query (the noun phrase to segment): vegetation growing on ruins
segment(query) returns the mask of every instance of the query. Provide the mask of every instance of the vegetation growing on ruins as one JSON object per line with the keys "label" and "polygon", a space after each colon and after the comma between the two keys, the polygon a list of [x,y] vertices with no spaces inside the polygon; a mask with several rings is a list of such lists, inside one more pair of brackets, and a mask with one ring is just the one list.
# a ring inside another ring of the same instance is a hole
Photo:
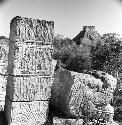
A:
{"label": "vegetation growing on ruins", "polygon": [[[53,58],[57,60],[58,60],[58,62],[57,67],[61,67],[67,69],[71,71],[80,72],[84,72],[84,70],[100,70],[105,72],[111,74],[118,79],[118,83],[119,85],[122,84],[122,77],[121,73],[122,67],[122,39],[118,38],[118,35],[115,33],[110,33],[104,34],[101,36],[98,32],[93,30],[89,30],[83,29],[75,38],[71,40],[70,38],[65,38],[61,35],[59,34],[54,37],[54,39],[53,43],[54,49]],[[122,101],[121,100],[122,98],[121,96],[122,88],[119,92],[119,89],[116,89],[115,93],[114,91],[114,102],[112,102],[113,106],[117,109],[117,106],[119,102],[118,100]],[[2,37],[1,35],[0,40],[4,39],[9,40],[3,36]],[[117,112],[116,115],[118,116]],[[115,120],[117,119],[116,117]]]}
{"label": "vegetation growing on ruins", "polygon": [[[81,36],[80,40],[80,44],[77,44],[77,41],[74,41],[67,38],[58,38],[57,40],[57,35],[54,39],[54,44],[55,48],[57,48],[53,56],[54,59],[62,60],[60,61],[65,64],[65,68],[68,69],[75,71],[81,72],[85,69],[92,69],[99,70],[103,70],[111,74],[116,71],[119,72],[119,71],[122,67],[121,61],[122,59],[122,51],[121,53],[122,47],[122,40],[121,40],[117,37],[115,33],[111,33],[105,34],[102,36],[98,35],[98,33],[97,32],[93,32],[97,34],[96,35],[94,34],[90,31],[85,34],[83,38]],[[78,68],[73,68],[73,67],[77,67]]]}
{"label": "vegetation growing on ruins", "polygon": [[[122,39],[120,39],[116,33],[109,33],[101,35],[95,31],[87,31],[86,33],[83,31],[82,31],[72,40],[68,38],[61,38],[56,36],[54,39],[54,47],[61,46],[56,49],[55,48],[55,52],[53,56],[54,59],[60,60],[60,63],[58,63],[58,66],[69,70],[78,72],[82,72],[85,70],[89,70],[93,69],[96,70],[100,70],[108,73],[112,75],[117,78],[118,82],[118,83],[117,87],[114,93],[114,102],[111,104],[114,106],[119,110],[117,107],[118,103],[117,99],[121,100],[121,94],[120,94],[122,89],[122,74],[121,76],[122,66]],[[115,120],[117,120],[118,117],[121,117],[119,112],[115,112],[117,117],[117,119],[115,116]],[[121,89],[121,90],[117,90],[120,89]]]}

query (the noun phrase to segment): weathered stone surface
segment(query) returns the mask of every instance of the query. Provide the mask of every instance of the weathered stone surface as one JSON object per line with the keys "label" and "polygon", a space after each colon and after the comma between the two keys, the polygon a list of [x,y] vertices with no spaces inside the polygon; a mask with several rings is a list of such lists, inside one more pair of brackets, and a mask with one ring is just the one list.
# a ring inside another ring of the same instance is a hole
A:
{"label": "weathered stone surface", "polygon": [[96,80],[94,77],[87,74],[82,74],[74,72],[66,71],[68,70],[62,70],[60,69],[55,72],[54,80],[52,88],[51,97],[51,104],[55,106],[60,108],[63,112],[69,115],[77,116],[81,116],[82,114],[82,112],[81,105],[90,98],[90,100],[92,95],[93,97],[93,92],[97,87],[97,89],[101,89],[103,84],[101,80]]}
{"label": "weathered stone surface", "polygon": [[115,90],[117,82],[117,79],[111,75],[109,75],[109,74],[102,71],[98,71],[94,70],[88,73],[90,73],[90,74],[97,78],[101,79],[103,83],[104,81],[105,84],[103,88],[109,88],[109,90],[113,92]]}
{"label": "weathered stone surface", "polygon": [[9,48],[8,47],[7,45],[1,45],[0,43],[0,65],[5,64],[7,64],[8,60],[8,56],[7,58]]}
{"label": "weathered stone surface", "polygon": [[9,40],[8,39],[4,37],[0,37],[0,73],[5,74],[7,73],[8,57],[9,45]]}
{"label": "weathered stone surface", "polygon": [[54,22],[52,21],[41,20],[29,18],[23,17],[16,16],[18,17],[14,17],[11,22],[10,27],[10,40],[15,41],[22,41],[24,42],[29,40],[40,41],[41,44],[51,44],[53,39],[54,31]]}
{"label": "weathered stone surface", "polygon": [[5,95],[0,95],[0,111],[4,111],[5,101]]}
{"label": "weathered stone surface", "polygon": [[[68,115],[78,117],[84,115],[82,111],[84,106],[87,101],[89,102],[90,101],[94,106],[101,105],[105,105],[109,103],[112,97],[113,93],[112,94],[110,90],[109,92],[109,88],[103,89],[104,83],[105,85],[107,81],[105,82],[103,82],[99,79],[98,79],[91,75],[87,74],[73,72],[61,69],[60,69],[55,72],[54,80],[52,88],[51,97],[51,104],[56,107],[57,107],[63,112]],[[112,85],[112,84],[113,83],[109,84]],[[94,110],[96,110],[95,108]],[[111,86],[110,87],[111,89]]]}
{"label": "weathered stone surface", "polygon": [[9,125],[28,125],[26,124],[31,125],[42,125],[46,122],[47,118],[48,110],[48,101],[41,101],[25,102],[13,102],[7,97],[6,96],[5,112],[6,118],[8,122]]}
{"label": "weathered stone surface", "polygon": [[67,119],[55,117],[53,117],[53,125],[82,125],[83,123],[83,119]]}
{"label": "weathered stone surface", "polygon": [[8,58],[7,57],[9,49],[9,45],[8,47],[9,43],[9,40],[6,38],[0,38],[0,64],[7,64]]}
{"label": "weathered stone surface", "polygon": [[45,75],[51,75],[52,71],[52,49],[51,45],[46,45],[40,46],[32,42],[30,43],[26,43],[22,44],[13,42],[10,42],[9,48],[10,47],[8,58],[9,59],[8,64],[8,73],[11,74],[16,75],[27,74],[36,75],[34,74]]}
{"label": "weathered stone surface", "polygon": [[7,64],[3,65],[5,64],[1,64],[0,67],[0,73],[5,74],[7,74]]}
{"label": "weathered stone surface", "polygon": [[7,75],[0,74],[0,94],[6,94],[6,90],[7,80]]}
{"label": "weathered stone surface", "polygon": [[52,78],[48,76],[23,76],[19,77],[21,76],[15,76],[17,77],[9,75],[7,80],[7,84],[6,95],[13,101],[30,101],[45,100],[49,100],[49,99],[51,95]]}
{"label": "weathered stone surface", "polygon": [[7,80],[7,76],[2,74],[0,74],[0,111],[3,111],[4,110],[5,100],[6,90]]}

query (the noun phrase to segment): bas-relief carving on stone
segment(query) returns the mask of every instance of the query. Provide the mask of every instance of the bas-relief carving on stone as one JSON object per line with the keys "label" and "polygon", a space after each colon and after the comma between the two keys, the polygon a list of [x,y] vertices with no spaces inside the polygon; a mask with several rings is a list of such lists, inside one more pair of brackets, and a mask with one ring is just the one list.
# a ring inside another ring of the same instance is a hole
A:
{"label": "bas-relief carving on stone", "polygon": [[48,105],[49,101],[39,101],[25,102],[27,101],[23,102],[15,102],[11,101],[7,96],[6,99],[6,105],[5,110],[6,116],[8,120],[8,124],[12,125],[14,124],[19,125],[23,124],[21,125],[28,125],[26,124],[30,125],[34,123],[36,125],[40,124],[44,124],[46,122],[48,113]]}
{"label": "bas-relief carving on stone", "polygon": [[10,26],[10,40],[9,44],[8,63],[8,67],[7,72],[8,70],[7,87],[6,92],[5,111],[6,117],[9,124],[10,125],[16,124],[17,125],[27,125],[25,124],[34,125],[43,124],[45,123],[47,119],[49,100],[51,94],[52,78],[53,73],[52,62],[52,45],[54,29],[54,25],[53,21],[48,21],[29,18],[16,17],[12,19]]}
{"label": "bas-relief carving on stone", "polygon": [[31,76],[21,77],[17,77],[9,75],[8,77],[8,81],[7,86],[6,95],[13,101],[27,101],[48,100],[50,99],[51,92],[52,80],[51,76]]}
{"label": "bas-relief carving on stone", "polygon": [[[90,113],[103,107],[96,106],[99,104],[106,106],[110,101],[113,96],[113,89],[115,89],[116,83],[118,81],[108,74],[103,75],[102,71],[95,72],[100,78],[94,78],[94,71],[87,74],[72,72],[61,69],[62,71],[57,70],[55,73],[54,69],[57,62],[52,59],[52,52],[53,48],[52,45],[54,30],[54,23],[51,21],[41,21],[37,19],[16,17],[11,21],[10,30],[10,36],[8,60],[8,73],[7,71],[5,66],[0,67],[0,71],[8,74],[8,78],[3,78],[1,82],[6,84],[6,79],[7,79],[7,83],[5,111],[6,117],[8,121],[9,125],[38,125],[46,123],[49,107],[48,107],[50,96],[51,98],[51,102],[53,106],[59,107],[62,111],[70,116],[81,117],[86,115],[89,118],[91,114]],[[62,125],[68,122],[74,125],[81,124],[82,120],[78,119],[71,120],[67,119],[53,118],[53,124],[55,125],[59,121],[61,125]],[[93,26],[88,26],[90,27],[85,26],[84,29],[90,32],[96,28]],[[102,86],[106,86],[104,81],[102,81],[102,76],[107,83],[107,89]],[[0,61],[5,59],[6,56],[2,56]],[[3,53],[4,48],[0,51]],[[51,85],[52,87],[52,96],[51,93]],[[5,53],[2,55],[6,55]]]}

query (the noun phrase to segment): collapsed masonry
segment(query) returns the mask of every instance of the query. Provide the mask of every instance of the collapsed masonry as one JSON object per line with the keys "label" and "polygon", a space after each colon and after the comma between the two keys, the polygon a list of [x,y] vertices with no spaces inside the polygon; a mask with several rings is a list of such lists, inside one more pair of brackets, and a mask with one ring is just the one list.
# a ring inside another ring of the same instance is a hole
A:
{"label": "collapsed masonry", "polygon": [[[51,100],[50,102],[52,106],[56,107],[69,116],[76,117],[80,117],[82,118],[85,114],[86,116],[90,113],[93,113],[98,110],[103,108],[108,104],[109,104],[111,100],[113,97],[113,91],[114,91],[116,87],[117,79],[110,75],[101,71],[94,71],[90,73],[79,73],[62,69],[57,69],[59,70],[55,71],[54,80],[52,87],[51,96]],[[88,117],[92,117],[92,114],[91,116]]]}
{"label": "collapsed masonry", "polygon": [[[54,81],[52,87],[51,96],[51,100],[50,102],[52,110],[55,109],[58,111],[62,111],[66,116],[76,118],[82,118],[86,117],[88,121],[91,120],[96,119],[94,120],[100,121],[97,119],[102,119],[102,123],[107,122],[109,121],[106,114],[109,113],[111,114],[111,121],[114,114],[113,111],[109,111],[106,108],[112,100],[113,96],[113,92],[115,89],[117,83],[117,79],[110,75],[102,71],[98,71],[94,70],[89,71],[88,67],[85,66],[79,70],[80,67],[76,67],[75,63],[77,63],[73,60],[73,64],[69,63],[73,57],[75,53],[75,50],[74,52],[69,50],[70,51],[69,54],[67,50],[68,46],[65,50],[65,48],[57,54],[57,57],[54,57],[58,60],[61,60],[61,63],[67,64],[68,64],[67,68],[65,65],[65,68],[62,64],[58,67],[62,67],[66,69],[64,69],[60,68],[55,71],[54,77]],[[77,45],[84,46],[84,48],[81,47],[81,50],[91,50],[87,47],[93,46],[96,44],[98,39],[101,38],[100,34],[95,31],[95,27],[93,26],[84,26],[82,31],[73,39],[76,43]],[[67,121],[65,119],[55,118],[57,119],[53,119],[56,125],[60,122],[60,124],[65,124],[63,123]],[[88,62],[85,59],[84,64],[80,60],[78,64],[82,63],[81,65],[84,65]],[[66,61],[63,61],[64,56],[65,58],[65,53],[68,53],[66,57]],[[85,55],[85,52],[80,55]],[[101,112],[102,115],[99,115],[99,112]],[[103,119],[106,119],[105,122]],[[72,121],[73,123],[74,125],[74,121]],[[70,53],[71,51],[73,54]],[[104,115],[104,117],[101,116]],[[77,72],[79,71],[80,73]]]}
{"label": "collapsed masonry", "polygon": [[11,125],[15,124],[18,125],[33,125],[43,124],[46,122],[48,113],[48,109],[49,99],[51,94],[52,78],[52,45],[54,30],[54,22],[52,21],[47,21],[43,20],[41,21],[37,19],[25,18],[20,17],[16,16],[18,17],[13,18],[10,25],[10,40],[9,44],[8,63],[8,73],[6,90],[5,105],[5,114],[8,124]]}
{"label": "collapsed masonry", "polygon": [[[44,124],[47,119],[49,100],[51,95],[51,103],[56,109],[56,107],[60,108],[63,112],[69,116],[80,117],[84,115],[91,118],[91,114],[95,111],[105,107],[107,103],[109,103],[113,95],[111,91],[115,88],[116,84],[116,79],[109,75],[105,73],[104,77],[106,82],[107,82],[108,88],[104,91],[102,87],[104,83],[101,79],[103,72],[96,72],[95,75],[98,75],[99,79],[94,78],[94,72],[90,74],[91,73],[79,73],[68,71],[64,69],[60,69],[55,72],[53,86],[52,83],[52,78],[53,70],[52,61],[53,63],[52,56],[52,47],[54,24],[50,21],[43,21],[27,18],[16,17],[11,21],[10,34],[9,48],[8,61],[8,70],[4,71],[9,75],[4,80],[7,78],[7,83],[5,105],[5,113],[9,125],[17,124],[15,125],[23,125],[27,124],[29,125],[34,124],[32,125]],[[95,29],[92,27],[85,27],[83,28],[85,32],[87,37],[89,37],[88,33]],[[59,122],[67,122],[64,118],[62,121],[58,117],[57,119],[53,118],[53,123],[56,124]],[[72,119],[73,124],[78,124],[83,122],[81,119],[77,120],[78,119]],[[51,93],[51,87],[52,89],[52,96]]]}

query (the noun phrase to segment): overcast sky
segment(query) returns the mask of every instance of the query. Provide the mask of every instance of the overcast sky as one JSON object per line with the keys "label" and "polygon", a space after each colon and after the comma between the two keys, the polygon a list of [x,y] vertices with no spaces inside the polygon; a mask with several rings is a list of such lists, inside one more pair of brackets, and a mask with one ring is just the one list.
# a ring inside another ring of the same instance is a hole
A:
{"label": "overcast sky", "polygon": [[18,16],[36,18],[42,20],[46,19],[44,20],[54,21],[55,25],[55,33],[58,33],[70,38],[72,38],[76,36],[82,29],[84,25],[95,25],[97,30],[100,34],[107,33],[111,32],[111,33],[115,32],[120,34],[122,37],[122,5],[121,0],[5,0],[1,0],[4,2],[0,2],[0,36],[3,35],[7,37],[9,36],[10,28],[10,22],[13,17]]}

